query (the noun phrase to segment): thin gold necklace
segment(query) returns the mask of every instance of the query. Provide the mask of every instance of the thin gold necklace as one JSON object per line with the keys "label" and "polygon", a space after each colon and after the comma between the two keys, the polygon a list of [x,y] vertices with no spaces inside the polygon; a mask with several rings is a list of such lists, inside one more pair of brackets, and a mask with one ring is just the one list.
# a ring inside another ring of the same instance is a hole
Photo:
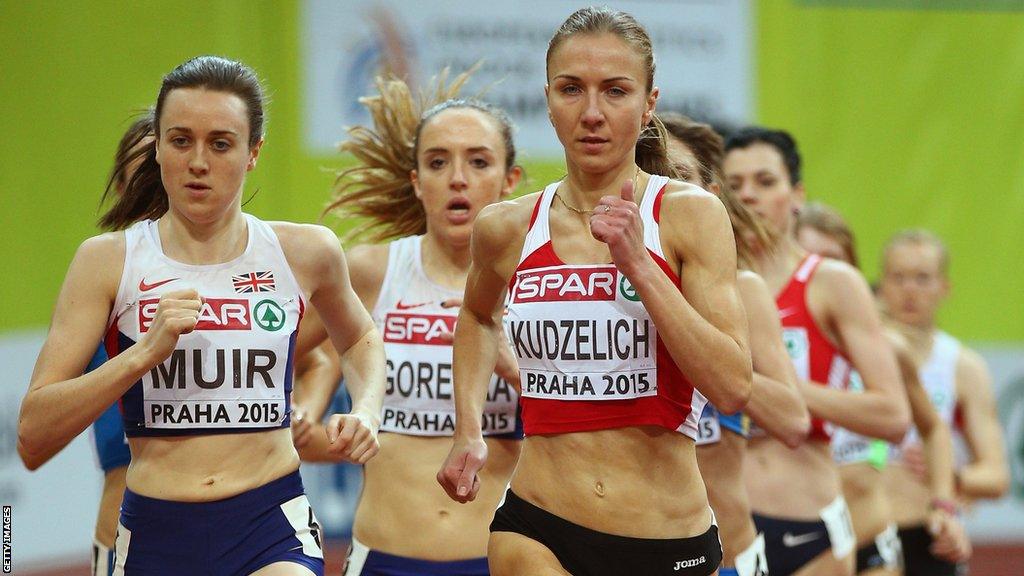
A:
{"label": "thin gold necklace", "polygon": [[[594,209],[585,210],[569,205],[561,195],[556,191],[554,195],[557,197],[566,208],[578,214],[585,215],[593,215],[595,211]],[[633,179],[633,184],[634,194],[637,193],[636,189],[640,168],[639,166],[638,166]]]}

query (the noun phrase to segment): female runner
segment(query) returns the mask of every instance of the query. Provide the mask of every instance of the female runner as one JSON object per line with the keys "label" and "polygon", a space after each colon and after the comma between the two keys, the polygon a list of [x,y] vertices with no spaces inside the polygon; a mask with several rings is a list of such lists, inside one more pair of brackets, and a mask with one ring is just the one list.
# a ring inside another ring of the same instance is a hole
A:
{"label": "female runner", "polygon": [[[948,277],[949,254],[943,242],[932,233],[924,230],[905,230],[891,237],[884,249],[879,294],[892,326],[906,339],[911,354],[920,365],[920,379],[940,417],[947,426],[954,426],[958,408],[962,419],[962,430],[974,456],[972,461],[956,469],[954,486],[958,499],[999,498],[1009,489],[1010,474],[989,373],[982,356],[937,327],[937,313],[949,290]],[[964,552],[944,542],[932,519],[938,511],[957,512],[959,508],[955,502],[937,500],[930,491],[927,470],[921,464],[921,435],[913,432],[889,454],[891,465],[885,471],[886,484],[903,549],[904,571],[907,576],[943,576],[963,573]]]}
{"label": "female runner", "polygon": [[719,199],[695,186],[658,175],[673,172],[666,155],[664,130],[655,116],[654,60],[649,35],[632,16],[605,8],[584,8],[569,16],[548,44],[546,94],[551,121],[565,150],[568,176],[537,193],[490,207],[479,216],[472,240],[472,261],[455,339],[456,433],[452,449],[437,478],[451,497],[461,502],[473,500],[482,486],[478,473],[488,457],[480,415],[499,346],[507,290],[510,342],[519,361],[525,434],[520,460],[491,528],[488,556],[493,574],[671,574],[704,575],[716,573],[722,556],[717,531],[696,462],[693,440],[706,397],[728,414],[743,408],[751,389],[751,372],[744,317],[735,284],[735,249],[727,214]]}
{"label": "female runner", "polygon": [[[796,375],[785,349],[776,309],[770,293],[761,278],[748,270],[740,270],[736,279],[747,318],[754,374],[752,396],[743,412],[720,414],[709,403],[700,419],[697,458],[719,526],[723,549],[721,576],[754,576],[768,573],[763,536],[758,535],[752,519],[745,485],[743,463],[750,426],[749,420],[794,449],[803,442],[810,428],[810,418],[796,385]],[[731,195],[724,191],[721,164],[724,153],[723,138],[710,126],[671,112],[660,116],[669,134],[668,150],[680,178],[713,192],[721,198],[730,215],[741,266],[749,262],[759,248],[770,241],[762,225]]]}
{"label": "female runner", "polygon": [[[19,422],[19,453],[28,461],[79,434],[119,397],[132,456],[117,535],[115,573],[175,574],[194,573],[279,575],[323,574],[318,525],[304,494],[288,428],[293,338],[307,302],[315,306],[341,355],[354,399],[353,414],[332,416],[330,431],[336,449],[355,461],[364,461],[376,454],[376,431],[384,385],[382,341],[350,286],[343,256],[332,233],[322,227],[263,222],[240,211],[245,174],[254,168],[263,142],[263,91],[254,72],[238,62],[207,55],[186,61],[165,76],[155,106],[153,129],[156,139],[102,224],[128,230],[100,235],[82,243],[60,294],[49,335],[38,359]],[[92,372],[81,375],[104,330],[110,360]]]}
{"label": "female runner", "polygon": [[[355,519],[345,575],[487,575],[487,527],[517,460],[522,431],[518,416],[518,395],[507,379],[491,376],[482,413],[485,441],[493,459],[482,477],[480,499],[468,505],[458,505],[438,490],[433,477],[448,451],[455,426],[455,407],[452,397],[452,336],[470,264],[470,233],[477,215],[487,206],[509,195],[520,181],[521,169],[516,165],[512,123],[501,110],[479,101],[454,99],[468,77],[467,72],[445,87],[444,73],[432,93],[435,100],[421,105],[401,79],[378,79],[379,94],[363,99],[374,120],[374,127],[354,127],[341,150],[352,153],[360,163],[341,175],[339,192],[326,211],[344,218],[365,217],[363,228],[355,230],[373,242],[351,249],[348,261],[354,288],[384,336],[387,363],[387,384],[380,438],[381,454],[365,466],[363,487]],[[328,459],[321,436],[299,452],[305,460]],[[498,367],[510,379],[519,380],[509,351]]]}
{"label": "female runner", "polygon": [[[888,458],[889,445],[840,428],[832,438],[833,455],[839,466],[844,496],[849,504],[852,522],[857,539],[857,573],[874,576],[896,576],[900,574],[900,543],[891,502],[886,493],[883,474]],[[951,503],[953,498],[953,448],[949,429],[940,419],[918,377],[919,366],[910,353],[905,338],[889,328],[885,333],[897,357],[914,424],[924,445],[928,472],[928,488],[933,502]],[[839,214],[830,208],[819,203],[809,203],[802,207],[796,223],[796,239],[808,251],[858,266],[853,233]],[[960,522],[943,507],[933,507],[927,523],[938,541],[937,548],[956,561],[965,560],[968,547]],[[852,373],[851,388],[860,389],[859,375]]]}
{"label": "female runner", "polygon": [[[794,450],[770,438],[753,438],[748,447],[747,486],[758,529],[765,534],[768,563],[773,576],[794,574],[832,576],[853,573],[855,540],[829,443],[834,424],[854,431],[897,441],[909,425],[905,396],[897,389],[898,369],[891,351],[884,343],[881,326],[867,283],[852,266],[808,254],[794,241],[794,210],[803,200],[799,155],[792,137],[783,132],[750,127],[728,138],[723,166],[731,191],[769,226],[773,242],[751,263],[775,295],[786,344],[800,380],[800,389],[813,417],[809,442]],[[864,379],[865,391],[855,395],[845,390],[850,358]]]}

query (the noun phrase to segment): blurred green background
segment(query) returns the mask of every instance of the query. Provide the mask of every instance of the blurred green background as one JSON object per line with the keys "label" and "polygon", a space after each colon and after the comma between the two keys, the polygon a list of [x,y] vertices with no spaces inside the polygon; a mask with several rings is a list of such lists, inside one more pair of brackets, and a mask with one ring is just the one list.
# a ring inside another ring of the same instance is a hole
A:
{"label": "blurred green background", "polygon": [[[983,10],[958,9],[973,3],[944,2],[945,10],[913,10],[928,3],[902,2],[903,9],[882,9],[884,2],[755,0],[754,9],[757,121],[792,131],[803,148],[808,195],[839,207],[855,228],[867,276],[876,277],[879,250],[886,237],[901,227],[924,226],[939,233],[951,247],[953,296],[941,315],[944,328],[971,341],[1024,341],[1024,139],[1024,14],[993,1]],[[247,186],[247,211],[268,219],[315,220],[329,193],[341,157],[309,154],[301,139],[300,1],[182,0],[171,2],[57,2],[0,0],[0,245],[11,264],[0,283],[0,301],[6,302],[0,331],[45,326],[66,268],[79,242],[95,232],[98,204],[115,146],[131,111],[153,102],[162,75],[190,55],[213,53],[240,59],[258,70],[271,93],[267,142]],[[561,159],[526,164],[532,188],[561,175]]]}

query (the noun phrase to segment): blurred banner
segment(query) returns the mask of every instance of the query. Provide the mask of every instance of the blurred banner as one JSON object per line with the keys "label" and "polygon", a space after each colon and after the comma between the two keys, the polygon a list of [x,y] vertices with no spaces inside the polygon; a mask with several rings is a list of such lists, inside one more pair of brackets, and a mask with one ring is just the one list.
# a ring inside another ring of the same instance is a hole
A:
{"label": "blurred banner", "polygon": [[[16,574],[19,567],[44,567],[88,559],[102,480],[87,431],[51,461],[32,474],[24,469],[15,451],[18,410],[44,336],[42,332],[34,331],[0,337],[0,364],[5,370],[5,385],[0,388],[0,503],[13,506],[13,549]],[[1011,494],[999,501],[979,503],[967,517],[968,530],[974,543],[1024,543],[1024,346],[979,348],[991,369],[1013,475]],[[301,471],[308,494],[329,537],[348,537],[358,495],[361,475],[358,466],[307,465]],[[333,410],[346,411],[344,394],[340,394]]]}
{"label": "blurred banner", "polygon": [[[369,121],[357,98],[374,92],[373,78],[384,68],[420,87],[447,65],[457,74],[482,59],[483,65],[463,94],[472,95],[486,87],[485,99],[505,109],[520,128],[516,138],[520,149],[541,154],[558,154],[562,151],[548,120],[544,95],[546,47],[552,33],[581,3],[562,0],[520,0],[512,11],[507,4],[462,0],[424,2],[417,0],[308,0],[302,17],[305,72],[305,135],[307,147],[316,152],[330,152],[343,137],[343,127]],[[617,7],[634,15],[653,37],[656,57],[656,84],[661,90],[658,109],[683,111],[699,118],[739,123],[749,120],[752,114],[751,18],[748,0],[655,0],[622,2]]]}

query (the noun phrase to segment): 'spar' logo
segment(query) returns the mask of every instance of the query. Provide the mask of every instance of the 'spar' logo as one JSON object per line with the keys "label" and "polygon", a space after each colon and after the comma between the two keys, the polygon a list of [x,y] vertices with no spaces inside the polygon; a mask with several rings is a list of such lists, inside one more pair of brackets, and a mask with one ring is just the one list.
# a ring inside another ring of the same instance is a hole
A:
{"label": "'spar' logo", "polygon": [[[227,330],[251,330],[251,319],[249,301],[245,299],[230,299],[208,298],[203,301],[199,313],[198,320],[195,330],[202,331]],[[139,329],[142,333],[147,332],[156,316],[159,303],[159,298],[142,299],[138,303]]]}

